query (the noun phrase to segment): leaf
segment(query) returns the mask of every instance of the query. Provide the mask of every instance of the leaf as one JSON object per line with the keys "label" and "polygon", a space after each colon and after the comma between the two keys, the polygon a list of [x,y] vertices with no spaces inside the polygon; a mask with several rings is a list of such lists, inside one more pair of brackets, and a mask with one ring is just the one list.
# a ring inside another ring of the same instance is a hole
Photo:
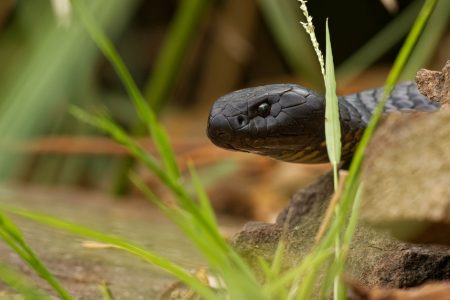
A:
{"label": "leaf", "polygon": [[333,62],[332,49],[328,24],[328,18],[326,24],[326,63],[325,84],[326,90],[325,121],[325,131],[327,151],[330,162],[333,166],[334,174],[334,186],[336,191],[338,185],[338,176],[337,171],[341,156],[341,131],[339,117],[339,112],[338,99],[336,93],[336,85]]}

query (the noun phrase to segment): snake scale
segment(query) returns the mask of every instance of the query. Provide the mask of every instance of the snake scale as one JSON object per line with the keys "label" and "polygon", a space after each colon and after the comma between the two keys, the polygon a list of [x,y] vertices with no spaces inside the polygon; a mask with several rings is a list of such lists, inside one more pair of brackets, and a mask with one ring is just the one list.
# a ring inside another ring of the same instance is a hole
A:
{"label": "snake scale", "polygon": [[[221,97],[216,101],[211,109],[208,120],[207,132],[208,136],[215,145],[226,149],[254,153],[271,157],[283,161],[299,163],[323,163],[328,161],[325,140],[324,126],[325,106],[325,101],[324,97],[309,89],[296,84],[274,84],[239,90]],[[342,145],[342,161],[350,159],[373,112],[383,93],[383,88],[377,88],[339,97],[339,110],[341,123]],[[420,94],[414,82],[405,82],[395,86],[384,108],[385,113],[396,112],[429,111],[437,110],[439,105]]]}

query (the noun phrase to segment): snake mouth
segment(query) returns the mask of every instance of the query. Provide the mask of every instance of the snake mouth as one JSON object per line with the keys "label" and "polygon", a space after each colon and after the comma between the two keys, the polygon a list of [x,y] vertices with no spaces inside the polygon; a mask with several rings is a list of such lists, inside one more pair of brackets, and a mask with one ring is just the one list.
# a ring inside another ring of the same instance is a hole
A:
{"label": "snake mouth", "polygon": [[229,143],[225,145],[228,147],[226,148],[234,151],[248,152],[248,151],[241,149],[237,148],[231,144]]}

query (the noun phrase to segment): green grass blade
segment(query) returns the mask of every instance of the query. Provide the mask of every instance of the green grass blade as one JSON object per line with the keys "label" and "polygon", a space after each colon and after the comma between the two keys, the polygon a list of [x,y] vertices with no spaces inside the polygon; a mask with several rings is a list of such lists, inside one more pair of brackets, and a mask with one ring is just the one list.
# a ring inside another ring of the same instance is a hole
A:
{"label": "green grass blade", "polygon": [[12,288],[22,295],[24,300],[48,300],[52,299],[50,296],[40,289],[35,286],[20,274],[14,271],[8,267],[0,263],[0,281],[4,282],[8,286]]}
{"label": "green grass blade", "polygon": [[181,175],[177,164],[175,154],[169,140],[166,130],[155,121],[150,128],[150,133],[157,149],[163,161],[168,174],[170,176],[175,180],[180,179]]}
{"label": "green grass blade", "polygon": [[276,248],[273,261],[272,262],[271,269],[270,269],[273,276],[273,277],[277,277],[281,272],[285,251],[286,246],[283,237],[278,241],[277,248]]}
{"label": "green grass blade", "polygon": [[[113,48],[111,44],[104,35],[95,25],[91,18],[87,16],[80,5],[78,11],[85,25],[93,38],[108,58],[112,62],[128,90],[135,103],[137,109],[140,116],[143,120],[149,119],[150,130],[159,129],[155,116],[143,100],[139,92],[124,65]],[[240,268],[248,277],[252,274],[245,266],[237,255],[231,251],[224,241],[217,232],[217,228],[212,228],[208,225],[208,221],[198,211],[193,203],[189,198],[186,193],[178,184],[174,179],[175,176],[166,176],[170,185],[177,197],[181,206],[187,210],[194,218],[191,220],[199,222],[199,226],[208,233],[208,238],[211,238],[216,246],[221,247],[225,254],[230,256],[236,266]],[[99,125],[105,130],[116,135],[115,138],[119,137],[124,141],[132,145],[129,138],[117,128],[113,128],[110,123],[106,122],[97,119],[94,125]],[[156,148],[162,149],[161,145],[161,141],[155,140]],[[168,151],[162,151],[163,158]],[[146,155],[138,151],[138,155]],[[152,134],[152,137],[158,136],[158,134]],[[175,157],[171,153],[168,157]],[[198,244],[200,242],[197,237]]]}
{"label": "green grass blade", "polygon": [[321,86],[321,75],[317,68],[318,64],[314,58],[315,54],[313,49],[308,41],[308,35],[298,27],[298,22],[295,8],[297,4],[295,1],[287,0],[280,0],[276,1],[270,0],[259,0],[259,6],[261,7],[263,15],[271,31],[274,38],[287,61],[292,69],[296,74],[308,79],[314,86]]}
{"label": "green grass blade", "polygon": [[144,89],[144,93],[145,97],[149,102],[151,106],[155,111],[159,111],[171,88],[182,65],[182,61],[189,46],[195,38],[196,30],[202,20],[204,15],[212,1],[210,0],[191,0],[189,1],[182,1],[178,2],[179,6],[171,24],[165,41],[160,50],[149,81]]}
{"label": "green grass blade", "polygon": [[423,1],[421,0],[417,0],[412,3],[392,21],[365,44],[343,63],[337,67],[336,76],[341,84],[344,85],[357,76],[401,40],[411,27],[418,11]]}
{"label": "green grass blade", "polygon": [[399,78],[408,58],[412,53],[414,46],[426,24],[436,4],[437,0],[426,0],[412,28],[395,61],[386,81],[384,94],[381,100],[377,106],[356,150],[350,167],[347,185],[351,185],[354,178],[361,165],[364,153],[367,146],[382,115],[384,105],[386,100]]}
{"label": "green grass blade", "polygon": [[387,78],[386,85],[390,88],[384,93],[389,94],[395,84],[398,80],[407,61],[412,53],[413,49],[421,34],[424,29],[427,22],[437,3],[437,0],[426,0],[426,1],[419,14],[411,30],[408,35],[406,40],[401,49],[399,54],[395,61],[392,69]]}
{"label": "green grass blade", "polygon": [[125,133],[124,131],[105,116],[96,116],[85,112],[74,107],[71,112],[77,117],[86,122],[103,130],[113,136],[117,141],[125,146],[133,155],[144,163],[150,170],[154,172],[165,185],[174,193],[178,200],[179,205],[193,216],[195,220],[200,222],[199,226],[209,233],[208,237],[212,238],[215,244],[220,245],[224,249],[228,249],[228,248],[225,242],[221,237],[216,227],[210,226],[208,218],[201,214],[194,202],[189,197],[187,193],[174,178],[170,177],[160,168],[155,159]]}
{"label": "green grass blade", "polygon": [[[357,227],[359,217],[359,213],[361,198],[361,185],[359,185],[354,197],[353,205],[351,209],[352,213],[350,216],[347,227],[344,233],[343,242],[341,248],[340,254],[335,261],[336,263],[336,273],[341,275],[344,271],[345,265],[351,242]],[[337,294],[337,299],[342,300],[347,300],[346,289],[339,275],[339,280],[340,288]]]}
{"label": "green grass blade", "polygon": [[302,284],[301,284],[296,297],[297,300],[310,299],[312,299],[312,295],[314,288],[319,272],[319,268],[314,268],[309,271],[307,275],[305,275],[302,279]]}
{"label": "green grass blade", "polygon": [[155,114],[145,100],[120,56],[111,42],[100,28],[96,24],[92,17],[79,0],[72,0],[71,2],[75,8],[84,26],[92,38],[105,56],[111,63],[122,81],[130,97],[133,101],[140,119],[148,128],[156,148],[160,154],[164,162],[168,174],[174,178],[180,178],[180,173],[178,167],[174,158],[175,156],[170,145],[170,143],[166,133],[159,125]]}
{"label": "green grass blade", "polygon": [[266,286],[264,292],[272,296],[278,295],[280,289],[284,289],[290,284],[298,278],[302,277],[309,271],[317,268],[322,264],[328,260],[333,254],[333,249],[328,249],[319,252],[317,251],[315,252],[313,251],[305,257],[302,261],[302,263],[296,266],[291,269],[287,270],[272,282]]}
{"label": "green grass blade", "polygon": [[[82,88],[84,77],[88,77],[92,70],[92,62],[97,52],[93,45],[85,45],[89,38],[78,22],[74,22],[68,29],[57,26],[50,8],[49,1],[26,1],[15,5],[16,9],[9,25],[2,28],[2,38],[0,50],[3,56],[0,86],[0,135],[3,141],[17,142],[30,136],[40,135],[54,125],[55,118],[54,109],[58,107],[63,109],[67,102],[76,98],[74,91]],[[103,24],[114,31],[122,25],[137,1],[115,1],[99,0],[90,2],[98,22]],[[0,158],[0,177],[5,178],[20,170],[25,162],[20,160],[25,159],[23,151],[7,151],[2,146]],[[17,48],[21,50],[10,54],[8,49]],[[35,15],[39,15],[39,20],[35,19]],[[18,161],[22,165],[15,165]]]}
{"label": "green grass blade", "polygon": [[103,300],[114,300],[114,298],[111,291],[106,283],[104,283],[99,286],[99,288],[101,293],[103,297]]}
{"label": "green grass blade", "polygon": [[[271,275],[271,269],[269,264],[263,257],[259,256],[257,256],[256,260],[257,258],[258,265],[263,273],[264,273],[265,278],[267,278]],[[264,280],[267,281],[266,279]]]}
{"label": "green grass blade", "polygon": [[144,101],[140,92],[127,68],[115,49],[111,42],[96,24],[94,20],[80,0],[70,0],[85,28],[91,37],[107,59],[111,62],[119,77],[122,81],[128,93],[138,109],[139,116],[144,116],[151,119],[153,115],[151,111]]}
{"label": "green grass blade", "polygon": [[[157,114],[159,112],[170,91],[173,86],[182,64],[183,57],[185,56],[189,47],[195,39],[196,30],[209,6],[212,0],[193,0],[191,1],[180,1],[175,15],[172,21],[164,42],[159,51],[149,81],[145,84],[144,91],[145,98]],[[128,185],[126,180],[127,174],[133,166],[134,162],[132,158],[127,157],[121,161],[121,165],[118,169],[113,189],[114,194],[122,195],[127,191]],[[161,147],[156,147],[162,156],[165,164],[175,178],[179,178],[179,172],[172,158],[171,149],[167,147],[168,143],[164,138],[161,142]],[[133,134],[144,134],[146,119],[141,119],[132,130]],[[150,130],[152,136],[155,134]]]}
{"label": "green grass blade", "polygon": [[153,202],[160,208],[171,221],[175,223],[188,238],[195,244],[207,261],[212,271],[217,274],[223,280],[232,299],[242,299],[243,295],[254,295],[254,299],[265,299],[253,274],[249,268],[231,247],[225,243],[223,239],[218,240],[217,236],[220,236],[216,226],[213,228],[205,228],[205,223],[183,210],[174,208],[169,208],[158,199],[156,197],[137,176],[131,175],[132,182]]}
{"label": "green grass blade", "polygon": [[439,42],[448,28],[448,23],[450,15],[450,1],[438,1],[435,8],[430,17],[427,25],[424,29],[418,40],[413,52],[412,51],[411,56],[401,74],[401,80],[410,80],[414,79],[418,69],[425,67],[427,63],[431,62],[435,53]]}
{"label": "green grass blade", "polygon": [[[324,252],[334,248],[336,239],[340,238],[342,231],[344,231],[344,244],[340,245],[338,253],[338,259],[328,271],[340,276],[344,263],[346,252],[349,246],[350,238],[354,231],[355,221],[357,217],[359,177],[361,163],[363,158],[364,151],[383,112],[384,103],[399,77],[402,70],[413,49],[416,42],[436,4],[436,0],[427,0],[424,4],[396,60],[387,80],[383,97],[376,108],[359,144],[354,156],[339,204],[339,209],[326,234],[317,247],[305,258],[299,268],[303,270],[303,265],[312,266],[308,260],[318,262],[311,268],[315,271],[306,275],[303,279],[298,295],[300,299],[305,299],[309,297],[313,290],[313,286],[317,281],[319,268],[326,260],[317,260],[317,257],[322,257]],[[340,291],[337,295],[343,295]],[[350,215],[350,222],[347,221]],[[342,260],[338,260],[341,256]]]}
{"label": "green grass blade", "polygon": [[214,212],[207,194],[194,167],[192,163],[189,163],[189,169],[193,184],[195,188],[198,199],[198,208],[201,210],[202,214],[209,223],[210,227],[216,228],[218,227]]}
{"label": "green grass blade", "polygon": [[226,260],[224,253],[228,252],[226,243],[217,242],[217,237],[220,233],[211,231],[212,230],[216,231],[216,227],[205,231],[205,225],[199,218],[195,217],[187,211],[176,207],[169,207],[165,204],[153,194],[139,177],[133,174],[130,174],[131,181],[136,185],[146,197],[148,199],[158,207],[174,224],[178,226],[183,233],[192,240],[197,247],[209,262],[214,266],[219,266],[225,262]]}
{"label": "green grass blade", "polygon": [[334,75],[334,68],[330,35],[328,25],[328,18],[326,24],[326,47],[325,70],[326,70],[325,77],[326,98],[325,113],[325,132],[327,151],[330,162],[333,166],[334,174],[334,189],[337,190],[338,186],[338,168],[341,158],[341,130],[339,116],[339,112],[338,99],[336,93],[336,83]]}
{"label": "green grass blade", "polygon": [[184,269],[171,261],[133,244],[119,237],[102,233],[89,228],[48,216],[4,205],[1,205],[1,208],[11,213],[40,223],[45,225],[72,233],[81,236],[110,244],[121,250],[125,251],[132,254],[149,263],[154,264],[185,283],[196,291],[200,295],[206,299],[216,299],[215,294],[207,287],[195,277],[190,274]]}
{"label": "green grass blade", "polygon": [[133,155],[142,160],[143,163],[165,184],[173,189],[177,189],[172,186],[172,181],[162,169],[159,164],[154,158],[147,154],[145,150],[127,135],[124,131],[105,115],[93,115],[73,106],[70,109],[71,114],[80,120],[109,134],[118,142],[125,146]]}
{"label": "green grass blade", "polygon": [[[339,204],[342,214],[336,217],[321,244],[322,248],[332,247],[335,236],[340,235],[340,230],[346,223],[348,216],[352,219],[352,214],[357,214],[357,211],[352,211],[353,204],[357,199],[360,169],[364,154],[365,149],[382,115],[384,104],[387,98],[399,77],[404,66],[413,49],[416,42],[436,4],[436,0],[427,0],[424,4],[401,50],[387,79],[384,94],[382,98],[377,106],[358,146],[353,159],[346,182],[341,200]],[[344,244],[344,249],[350,245]],[[349,237],[345,238],[348,242]]]}
{"label": "green grass blade", "polygon": [[18,227],[4,214],[0,212],[0,237],[4,240],[6,244],[14,250],[38,275],[48,282],[48,283],[62,299],[73,299],[70,295],[64,288],[60,283],[50,272],[33,251],[27,244],[23,238],[22,234]]}

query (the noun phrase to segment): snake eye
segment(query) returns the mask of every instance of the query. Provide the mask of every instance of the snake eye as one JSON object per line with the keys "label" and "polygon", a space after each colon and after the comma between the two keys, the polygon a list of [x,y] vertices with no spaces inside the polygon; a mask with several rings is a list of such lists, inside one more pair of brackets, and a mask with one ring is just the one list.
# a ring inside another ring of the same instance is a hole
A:
{"label": "snake eye", "polygon": [[257,109],[258,113],[261,117],[265,117],[269,115],[270,113],[270,105],[266,102],[264,102],[260,104]]}

